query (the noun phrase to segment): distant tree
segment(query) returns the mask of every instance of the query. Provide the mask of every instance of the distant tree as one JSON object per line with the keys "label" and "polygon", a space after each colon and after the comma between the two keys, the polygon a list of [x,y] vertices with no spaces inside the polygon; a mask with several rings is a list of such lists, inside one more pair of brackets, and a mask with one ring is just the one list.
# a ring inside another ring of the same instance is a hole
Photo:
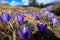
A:
{"label": "distant tree", "polygon": [[29,0],[29,6],[36,6],[36,0]]}
{"label": "distant tree", "polygon": [[43,3],[42,3],[39,5],[42,9],[44,7]]}

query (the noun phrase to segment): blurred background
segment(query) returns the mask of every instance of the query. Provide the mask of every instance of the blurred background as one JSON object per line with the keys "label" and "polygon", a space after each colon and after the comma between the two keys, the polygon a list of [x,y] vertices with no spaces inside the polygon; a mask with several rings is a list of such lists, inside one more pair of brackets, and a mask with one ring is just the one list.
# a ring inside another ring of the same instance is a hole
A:
{"label": "blurred background", "polygon": [[39,5],[44,4],[42,5],[53,3],[60,2],[60,0],[0,0],[0,3],[6,3],[12,6],[23,5],[27,6],[30,5],[34,6],[35,5]]}

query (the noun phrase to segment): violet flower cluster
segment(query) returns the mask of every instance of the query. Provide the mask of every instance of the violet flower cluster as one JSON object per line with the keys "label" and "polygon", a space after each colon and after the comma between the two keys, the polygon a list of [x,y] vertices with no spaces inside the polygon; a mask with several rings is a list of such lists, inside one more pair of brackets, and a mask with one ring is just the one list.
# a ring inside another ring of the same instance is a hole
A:
{"label": "violet flower cluster", "polygon": [[[30,24],[29,26],[29,22],[27,26],[23,25],[24,20],[25,22],[24,17],[24,13],[27,14],[27,11],[23,10],[25,11],[21,13],[22,12],[16,12],[17,15],[16,18],[17,19],[19,24],[21,24],[21,28],[18,28],[17,31],[19,35],[22,39],[26,39],[31,35],[32,31],[30,30],[32,30]],[[44,14],[43,13],[47,15],[48,19],[49,18],[53,25],[55,25],[57,23],[58,19],[56,18],[54,18],[54,13],[53,13],[48,10],[50,10],[54,7],[51,5],[49,6],[48,6],[45,8],[43,8],[41,9],[39,14],[35,12],[31,9],[29,13],[36,19],[40,19],[42,15],[40,14]],[[2,16],[0,16],[0,21],[5,21],[9,22],[10,20],[13,16],[12,12],[11,14],[9,14],[6,12],[2,12]],[[47,29],[47,27],[45,23],[44,22],[40,22],[36,24],[37,27],[40,33],[44,33]]]}

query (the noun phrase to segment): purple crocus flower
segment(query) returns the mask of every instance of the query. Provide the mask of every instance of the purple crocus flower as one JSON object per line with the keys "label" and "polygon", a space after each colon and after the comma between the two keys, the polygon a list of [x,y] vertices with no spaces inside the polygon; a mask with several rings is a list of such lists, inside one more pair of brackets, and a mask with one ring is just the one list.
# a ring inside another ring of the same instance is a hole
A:
{"label": "purple crocus flower", "polygon": [[58,18],[52,18],[52,24],[55,25],[58,20]]}
{"label": "purple crocus flower", "polygon": [[30,9],[30,10],[31,15],[33,11],[34,13],[34,11]]}
{"label": "purple crocus flower", "polygon": [[24,10],[23,13],[26,14],[28,13],[27,10]]}
{"label": "purple crocus flower", "polygon": [[8,14],[7,12],[2,12],[2,16],[1,16],[3,20],[8,21],[10,21],[11,17],[12,19],[12,14]]}
{"label": "purple crocus flower", "polygon": [[43,12],[47,15],[51,12],[48,11]]}
{"label": "purple crocus flower", "polygon": [[24,20],[24,15],[20,14],[16,16],[17,19],[19,24],[22,24]]}
{"label": "purple crocus flower", "polygon": [[47,16],[50,12],[49,11],[45,11],[39,15],[43,16],[41,17],[43,17]]}
{"label": "purple crocus flower", "polygon": [[37,23],[37,27],[39,31],[39,32],[43,33],[47,30],[47,26],[42,22],[38,22],[40,23]]}
{"label": "purple crocus flower", "polygon": [[27,39],[28,37],[28,35],[29,37],[31,33],[31,29],[29,25],[25,27],[25,25],[24,27],[23,25],[21,29],[18,29],[18,33],[21,38],[23,39]]}
{"label": "purple crocus flower", "polygon": [[32,10],[30,10],[30,14],[32,15],[37,14]]}
{"label": "purple crocus flower", "polygon": [[40,13],[44,13],[42,12],[47,11],[47,8],[42,8],[40,11]]}
{"label": "purple crocus flower", "polygon": [[41,17],[41,15],[39,14],[35,14],[32,16],[36,19],[40,19]]}
{"label": "purple crocus flower", "polygon": [[51,21],[52,17],[53,19],[54,13],[49,13],[48,16]]}
{"label": "purple crocus flower", "polygon": [[53,5],[51,5],[46,7],[48,8],[46,9],[51,10],[53,7]]}

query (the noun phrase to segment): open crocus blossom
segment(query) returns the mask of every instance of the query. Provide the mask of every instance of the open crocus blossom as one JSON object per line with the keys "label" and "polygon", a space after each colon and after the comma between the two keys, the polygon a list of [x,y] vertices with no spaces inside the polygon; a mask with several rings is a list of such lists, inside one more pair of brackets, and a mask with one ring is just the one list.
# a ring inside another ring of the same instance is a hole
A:
{"label": "open crocus blossom", "polygon": [[37,22],[37,27],[39,31],[39,32],[43,33],[47,30],[47,26],[42,22],[38,23]]}
{"label": "open crocus blossom", "polygon": [[52,24],[55,25],[58,20],[58,18],[52,18]]}
{"label": "open crocus blossom", "polygon": [[50,13],[49,12],[48,17],[50,20],[53,18],[54,14],[55,13]]}
{"label": "open crocus blossom", "polygon": [[19,24],[22,24],[24,20],[24,15],[20,14],[16,16],[17,19]]}
{"label": "open crocus blossom", "polygon": [[28,26],[24,27],[26,26],[22,26],[19,30],[18,28],[18,33],[21,38],[25,40],[31,35],[31,29],[29,25]]}
{"label": "open crocus blossom", "polygon": [[7,12],[2,12],[2,16],[1,16],[3,20],[8,21],[10,21],[11,17],[12,19],[12,14],[8,14]]}

